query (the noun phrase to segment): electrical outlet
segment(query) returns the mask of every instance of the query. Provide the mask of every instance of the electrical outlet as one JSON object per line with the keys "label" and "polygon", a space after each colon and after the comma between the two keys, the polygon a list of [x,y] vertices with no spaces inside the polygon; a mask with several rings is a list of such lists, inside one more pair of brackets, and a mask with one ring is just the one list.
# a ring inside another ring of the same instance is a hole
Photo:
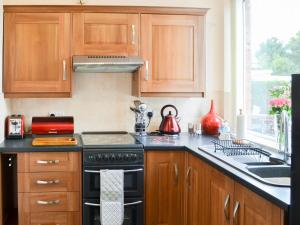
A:
{"label": "electrical outlet", "polygon": [[62,111],[50,111],[49,114],[49,116],[53,116],[52,115],[59,117],[60,116],[64,116],[64,112]]}

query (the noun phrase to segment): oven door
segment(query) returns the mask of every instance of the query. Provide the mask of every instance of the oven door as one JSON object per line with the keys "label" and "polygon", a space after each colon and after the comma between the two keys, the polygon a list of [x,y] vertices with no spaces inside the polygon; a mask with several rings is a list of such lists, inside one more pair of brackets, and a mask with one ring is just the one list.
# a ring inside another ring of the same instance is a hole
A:
{"label": "oven door", "polygon": [[[143,209],[144,209],[143,199],[139,198],[125,198],[124,201],[125,206],[124,207],[124,220],[123,225],[143,225],[144,223]],[[101,200],[95,199],[84,199],[83,204],[83,225],[101,225],[100,220],[100,212],[99,201]]]}
{"label": "oven door", "polygon": [[124,169],[124,197],[144,197],[144,166],[142,165],[135,166],[129,165],[131,166],[119,165],[112,165],[114,166],[96,167],[84,167],[83,183],[84,185],[83,189],[84,193],[84,198],[99,198],[100,194],[100,173],[96,171],[108,169],[113,169],[115,170],[120,169]]}

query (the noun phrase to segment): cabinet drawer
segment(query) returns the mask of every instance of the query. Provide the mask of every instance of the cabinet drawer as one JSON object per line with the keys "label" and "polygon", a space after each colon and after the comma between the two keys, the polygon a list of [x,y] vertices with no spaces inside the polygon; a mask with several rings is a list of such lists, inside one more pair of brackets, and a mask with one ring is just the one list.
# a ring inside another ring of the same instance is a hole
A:
{"label": "cabinet drawer", "polygon": [[67,172],[63,173],[59,172],[47,172],[45,173],[18,173],[18,192],[50,192],[57,191],[61,192],[74,191],[80,191],[80,172]]}
{"label": "cabinet drawer", "polygon": [[79,171],[80,165],[80,153],[76,152],[47,152],[45,153],[22,153],[18,154],[18,172],[52,172],[50,171],[56,172]]}
{"label": "cabinet drawer", "polygon": [[79,192],[47,192],[43,193],[18,193],[18,202],[21,212],[54,212],[58,211],[62,212],[66,211],[68,212],[75,211],[79,211],[80,199],[79,201],[80,196]]}
{"label": "cabinet drawer", "polygon": [[27,213],[21,214],[21,218],[19,218],[19,221],[20,225],[79,225],[80,223],[80,219],[79,212],[48,212],[46,213]]}

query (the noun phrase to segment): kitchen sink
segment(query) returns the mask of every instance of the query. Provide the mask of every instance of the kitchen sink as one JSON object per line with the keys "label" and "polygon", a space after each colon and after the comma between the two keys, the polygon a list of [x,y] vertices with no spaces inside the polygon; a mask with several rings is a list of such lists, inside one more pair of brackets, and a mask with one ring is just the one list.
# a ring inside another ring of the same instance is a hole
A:
{"label": "kitchen sink", "polygon": [[248,166],[247,169],[249,172],[259,177],[266,182],[272,184],[282,186],[290,186],[291,168],[290,166],[284,165],[270,165],[266,166]]}
{"label": "kitchen sink", "polygon": [[279,165],[283,165],[286,163],[283,160],[271,157],[268,157],[268,159],[264,161],[259,161],[245,162],[244,164],[248,165],[249,166],[272,166]]}

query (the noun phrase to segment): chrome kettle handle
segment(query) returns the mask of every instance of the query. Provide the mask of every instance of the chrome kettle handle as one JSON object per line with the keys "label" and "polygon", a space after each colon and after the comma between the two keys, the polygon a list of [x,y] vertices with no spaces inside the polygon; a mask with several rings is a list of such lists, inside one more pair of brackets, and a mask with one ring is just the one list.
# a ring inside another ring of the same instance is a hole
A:
{"label": "chrome kettle handle", "polygon": [[173,108],[176,112],[175,118],[176,116],[176,119],[178,115],[178,111],[177,108],[173,105],[168,104],[170,105],[165,105],[161,110],[161,117],[164,118],[164,111],[165,109],[171,107],[169,108]]}

